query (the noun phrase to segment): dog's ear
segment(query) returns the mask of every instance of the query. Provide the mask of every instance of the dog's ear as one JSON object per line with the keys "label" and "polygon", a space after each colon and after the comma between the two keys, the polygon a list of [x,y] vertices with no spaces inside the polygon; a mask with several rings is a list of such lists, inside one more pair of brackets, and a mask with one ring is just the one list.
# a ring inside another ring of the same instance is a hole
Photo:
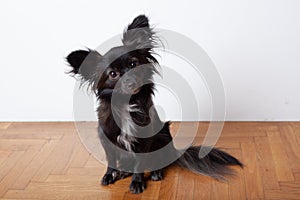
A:
{"label": "dog's ear", "polygon": [[72,70],[68,73],[77,74],[78,74],[79,70],[80,67],[83,62],[90,52],[90,50],[78,50],[71,52],[66,58],[67,62],[69,63],[72,68]]}
{"label": "dog's ear", "polygon": [[129,30],[139,28],[143,28],[148,27],[149,29],[149,19],[144,15],[140,15],[136,17],[130,25],[129,23],[127,30]]}
{"label": "dog's ear", "polygon": [[147,17],[144,15],[139,15],[133,20],[131,24],[130,23],[126,29],[125,29],[123,33],[123,37],[122,41],[124,45],[129,47],[133,49],[151,49],[157,46],[157,39],[153,30],[149,25],[149,21]]}
{"label": "dog's ear", "polygon": [[101,73],[101,69],[100,64],[102,56],[95,50],[76,50],[78,51],[71,52],[66,58],[67,62],[71,65],[72,69],[69,73],[75,75],[80,75],[81,80],[82,84],[86,83],[94,89],[99,78],[99,74]]}

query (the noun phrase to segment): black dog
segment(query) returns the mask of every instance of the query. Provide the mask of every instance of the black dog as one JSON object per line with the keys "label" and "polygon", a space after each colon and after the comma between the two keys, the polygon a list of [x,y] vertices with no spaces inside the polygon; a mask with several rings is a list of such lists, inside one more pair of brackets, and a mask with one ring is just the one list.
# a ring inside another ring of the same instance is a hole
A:
{"label": "black dog", "polygon": [[[78,50],[73,52],[67,56],[67,60],[72,67],[71,74],[78,74],[82,82],[88,84],[95,93],[100,102],[98,109],[99,128],[98,129],[100,139],[106,154],[108,165],[107,170],[102,179],[102,184],[107,185],[113,183],[117,180],[132,174],[132,180],[130,186],[131,193],[141,193],[146,187],[144,176],[144,170],[151,170],[150,176],[152,180],[157,181],[163,179],[163,168],[172,163],[167,163],[157,168],[157,163],[164,163],[164,161],[173,159],[174,163],[191,170],[196,173],[207,175],[220,180],[224,178],[224,175],[230,175],[231,171],[228,165],[238,165],[242,167],[242,163],[230,155],[213,147],[205,157],[199,159],[199,154],[200,146],[192,146],[185,150],[176,150],[173,146],[172,139],[169,129],[169,122],[165,123],[162,122],[153,106],[152,98],[154,87],[152,77],[157,71],[158,63],[153,54],[153,49],[159,45],[159,40],[150,26],[146,16],[140,15],[134,19],[124,32],[122,40],[123,45],[112,48],[105,55],[100,55],[97,51],[91,50]],[[162,153],[156,154],[155,157],[147,156],[147,153],[153,153],[165,147],[169,147]]]}

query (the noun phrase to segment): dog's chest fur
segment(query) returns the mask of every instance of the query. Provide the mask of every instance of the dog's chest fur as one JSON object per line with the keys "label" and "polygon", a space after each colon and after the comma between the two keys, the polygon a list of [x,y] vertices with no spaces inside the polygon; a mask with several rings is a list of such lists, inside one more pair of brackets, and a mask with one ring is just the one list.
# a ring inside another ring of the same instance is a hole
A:
{"label": "dog's chest fur", "polygon": [[133,151],[134,146],[134,142],[138,141],[134,135],[136,135],[136,123],[134,122],[130,113],[141,112],[136,104],[130,104],[132,105],[127,104],[115,106],[113,112],[111,106],[111,105],[103,101],[98,108],[98,114],[100,125],[104,131],[107,137],[114,143],[115,143],[129,151]]}

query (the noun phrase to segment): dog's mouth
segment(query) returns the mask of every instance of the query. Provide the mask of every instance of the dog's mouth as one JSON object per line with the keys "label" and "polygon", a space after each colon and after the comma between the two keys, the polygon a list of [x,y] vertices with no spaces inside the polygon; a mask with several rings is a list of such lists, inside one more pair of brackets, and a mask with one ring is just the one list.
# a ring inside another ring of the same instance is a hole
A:
{"label": "dog's mouth", "polygon": [[129,91],[124,92],[126,91],[121,92],[123,91],[112,89],[106,89],[102,90],[99,94],[99,96],[103,98],[106,97],[111,97],[114,92],[117,94],[133,95],[134,95],[140,92],[141,88],[141,87],[133,89]]}

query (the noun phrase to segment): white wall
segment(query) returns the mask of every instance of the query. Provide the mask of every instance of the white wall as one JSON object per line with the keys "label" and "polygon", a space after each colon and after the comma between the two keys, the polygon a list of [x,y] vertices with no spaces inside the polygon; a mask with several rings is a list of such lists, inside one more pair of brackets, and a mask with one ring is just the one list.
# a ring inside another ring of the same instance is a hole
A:
{"label": "white wall", "polygon": [[[115,34],[121,33],[124,27],[138,14],[144,13],[150,16],[152,22],[158,27],[172,30],[182,33],[197,42],[208,54],[215,64],[223,80],[226,94],[226,120],[300,120],[300,0],[278,0],[180,1],[100,1],[56,0],[48,1],[28,0],[24,1],[8,0],[0,0],[0,53],[1,57],[0,88],[0,121],[50,121],[73,120],[73,113],[72,109],[74,80],[63,73],[68,70],[63,59],[71,50],[87,47],[94,48]],[[209,115],[210,103],[204,91],[202,105],[204,121]],[[165,111],[168,118],[178,120],[177,113],[169,106]],[[160,98],[158,104],[169,105],[166,98]]]}

